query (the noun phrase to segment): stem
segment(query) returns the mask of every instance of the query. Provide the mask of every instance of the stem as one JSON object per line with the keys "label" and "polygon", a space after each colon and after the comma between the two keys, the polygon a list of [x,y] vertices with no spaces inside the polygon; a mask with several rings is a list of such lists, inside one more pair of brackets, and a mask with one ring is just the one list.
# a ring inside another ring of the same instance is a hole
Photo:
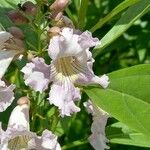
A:
{"label": "stem", "polygon": [[55,131],[60,118],[59,115],[59,113],[56,107],[55,109],[55,113],[52,118],[52,122],[51,129],[52,132],[56,132]]}
{"label": "stem", "polygon": [[41,30],[39,26],[38,27],[37,33],[38,37],[38,52],[41,52],[42,48],[41,47]]}

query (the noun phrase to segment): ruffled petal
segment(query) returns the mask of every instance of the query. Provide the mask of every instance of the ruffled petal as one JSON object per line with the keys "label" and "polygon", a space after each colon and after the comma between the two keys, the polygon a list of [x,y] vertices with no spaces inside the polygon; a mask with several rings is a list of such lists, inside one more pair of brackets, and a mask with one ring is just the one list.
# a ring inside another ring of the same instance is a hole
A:
{"label": "ruffled petal", "polygon": [[19,41],[16,40],[18,39],[16,39],[9,33],[4,31],[0,31],[0,79],[1,79],[7,70],[8,67],[13,59],[15,55],[20,54],[22,49],[24,49],[19,45]]}
{"label": "ruffled petal", "polygon": [[109,84],[109,79],[107,75],[105,75],[105,74],[100,77],[96,76],[93,71],[92,66],[93,68],[93,64],[95,60],[92,57],[92,53],[87,49],[86,48],[86,53],[87,57],[86,64],[84,64],[84,71],[81,71],[78,77],[78,80],[75,82],[78,84],[100,84],[103,88],[107,88]]}
{"label": "ruffled petal", "polygon": [[29,147],[28,147],[29,149],[44,150],[49,150],[47,149],[52,150],[61,150],[60,144],[57,142],[57,136],[51,133],[53,132],[46,130],[44,130],[41,137],[40,136],[36,136],[31,139],[28,143]]}
{"label": "ruffled petal", "polygon": [[14,99],[14,94],[13,89],[14,91],[15,87],[14,85],[11,85],[7,87],[4,82],[0,80],[0,112],[5,111],[7,108],[8,107],[10,106]]}
{"label": "ruffled petal", "polygon": [[102,150],[110,148],[105,144],[108,142],[109,142],[105,135],[105,128],[107,121],[108,117],[109,117],[108,113],[99,108],[90,101],[87,102],[85,102],[84,105],[87,109],[89,114],[90,113],[91,113],[93,117],[93,122],[91,127],[91,131],[92,133],[90,137],[88,138],[90,143],[93,147],[96,150]]}
{"label": "ruffled petal", "polygon": [[48,88],[48,85],[50,81],[50,66],[46,64],[45,63],[44,59],[43,58],[39,58],[37,57],[33,59],[31,63],[27,63],[25,67],[23,67],[21,71],[24,73],[25,84],[29,86],[35,90],[36,91],[42,92]]}
{"label": "ruffled petal", "polygon": [[64,115],[69,116],[73,113],[78,112],[80,111],[80,107],[79,109],[75,104],[74,101],[79,99],[81,98],[79,89],[74,87],[72,83],[66,83],[71,85],[67,85],[69,87],[65,87],[67,86],[63,84],[64,85],[54,84],[52,85],[51,88],[49,95],[49,100],[50,104],[53,104],[59,108],[61,116],[63,117]]}
{"label": "ruffled petal", "polygon": [[79,35],[73,33],[73,29],[69,28],[64,28],[60,34],[61,35],[55,36],[50,40],[50,42],[48,50],[49,55],[53,60],[63,57],[74,56],[78,55],[84,51],[86,50],[81,48],[81,47],[78,43],[78,39]]}
{"label": "ruffled petal", "polygon": [[109,79],[108,76],[104,74],[105,75],[100,76],[102,77],[95,76],[92,78],[90,82],[92,83],[96,83],[100,84],[103,88],[107,88],[110,82],[109,83]]}
{"label": "ruffled petal", "polygon": [[93,38],[91,32],[87,31],[83,32],[79,37],[78,42],[81,46],[84,50],[85,49],[96,46],[96,45],[100,45],[101,44],[98,38]]}

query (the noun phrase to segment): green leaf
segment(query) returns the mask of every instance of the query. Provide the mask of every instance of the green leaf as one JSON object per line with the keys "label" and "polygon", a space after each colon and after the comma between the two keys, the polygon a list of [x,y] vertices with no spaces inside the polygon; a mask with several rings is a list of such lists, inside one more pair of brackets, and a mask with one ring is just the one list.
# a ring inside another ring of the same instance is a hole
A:
{"label": "green leaf", "polygon": [[140,0],[126,0],[121,3],[116,7],[106,16],[98,21],[90,30],[91,32],[95,32],[96,30],[100,28],[106,23],[109,21],[115,16],[128,7],[138,2]]}
{"label": "green leaf", "polygon": [[122,123],[118,122],[119,123],[115,123],[110,126],[109,125],[106,129],[106,133],[108,138],[111,143],[123,144],[127,145],[131,145],[145,147],[150,147],[150,138],[149,138],[143,134],[138,132],[136,132],[131,129]]}
{"label": "green leaf", "polygon": [[78,17],[78,25],[79,29],[83,29],[84,25],[85,25],[85,19],[88,6],[88,4],[89,0],[82,0],[80,6]]}
{"label": "green leaf", "polygon": [[148,0],[143,0],[141,1],[127,9],[127,10],[122,16],[112,29],[101,39],[101,43],[102,43],[101,45],[96,47],[93,51],[93,56],[95,57],[101,53],[103,49],[109,45],[120,36],[131,26],[134,22],[142,16],[149,11],[150,7],[150,1]]}
{"label": "green leaf", "polygon": [[114,138],[109,141],[112,143],[123,144],[127,145],[131,145],[145,147],[150,147],[150,141],[149,143],[150,139],[148,138],[146,137],[148,136],[146,136],[141,133],[130,133],[129,136],[129,138]]}
{"label": "green leaf", "polygon": [[93,101],[95,103],[100,107],[109,113],[114,117],[120,121],[124,123],[130,127],[140,132],[150,136],[150,113],[149,115],[150,107],[150,92],[149,94],[150,88],[150,66],[149,64],[145,64],[143,65],[139,65],[128,68],[113,72],[107,75],[110,77],[110,83],[109,88],[105,90],[101,89],[98,87],[87,87],[86,86],[85,91],[88,95]]}
{"label": "green leaf", "polygon": [[149,113],[150,109],[150,104],[147,103],[139,99],[127,94],[123,93],[110,89],[108,89],[104,90],[97,87],[89,87],[85,88],[85,91],[90,98],[95,104],[103,109],[107,112],[112,116],[119,120],[119,121],[124,123],[130,127],[136,130],[149,136],[150,136],[150,125],[149,127],[150,121],[150,117]]}
{"label": "green leaf", "polygon": [[108,74],[111,79],[115,79],[120,78],[131,76],[142,75],[150,75],[150,64],[139,64],[141,65],[137,65],[123,69],[115,71],[112,71],[114,72]]}
{"label": "green leaf", "polygon": [[145,64],[143,65],[139,65],[132,67],[124,69],[117,71],[114,72],[109,74],[110,82],[109,88],[117,91],[131,95],[144,101],[150,103],[150,93],[149,95],[150,87],[150,66],[149,64]]}

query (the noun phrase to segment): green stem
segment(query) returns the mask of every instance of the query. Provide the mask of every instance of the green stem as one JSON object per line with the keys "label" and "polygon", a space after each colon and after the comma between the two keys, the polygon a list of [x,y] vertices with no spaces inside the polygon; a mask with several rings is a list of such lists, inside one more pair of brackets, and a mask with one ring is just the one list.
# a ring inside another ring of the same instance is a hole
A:
{"label": "green stem", "polygon": [[55,131],[57,127],[57,125],[59,121],[60,117],[59,118],[59,113],[57,108],[55,108],[55,113],[52,118],[52,122],[51,129],[52,132],[56,132]]}
{"label": "green stem", "polygon": [[90,30],[92,33],[96,31],[96,30],[100,28],[109,21],[115,16],[124,10],[128,7],[138,2],[140,0],[126,0],[121,3],[116,7],[107,15],[103,18],[98,21]]}

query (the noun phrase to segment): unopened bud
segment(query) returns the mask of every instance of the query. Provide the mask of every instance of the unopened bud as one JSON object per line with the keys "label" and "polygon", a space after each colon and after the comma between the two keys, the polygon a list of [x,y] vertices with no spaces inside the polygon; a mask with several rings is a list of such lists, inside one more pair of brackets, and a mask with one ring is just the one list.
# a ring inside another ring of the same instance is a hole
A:
{"label": "unopened bud", "polygon": [[55,26],[56,27],[53,27],[48,30],[48,35],[51,37],[58,35],[60,32],[61,31],[60,28]]}
{"label": "unopened bud", "polygon": [[33,61],[31,60],[35,57],[34,56],[32,53],[28,53],[27,58],[29,61]]}
{"label": "unopened bud", "polygon": [[67,27],[74,28],[73,22],[67,17],[66,16],[62,16],[62,18],[58,21],[56,21],[54,22],[55,26],[59,27],[60,28]]}
{"label": "unopened bud", "polygon": [[8,30],[15,38],[23,40],[24,39],[24,35],[21,29],[17,27],[11,27],[9,28],[8,29]]}
{"label": "unopened bud", "polygon": [[[58,22],[57,21],[60,21],[63,18],[63,13],[62,12],[59,12],[56,16],[54,16],[54,21]],[[53,15],[53,14],[52,14]],[[53,16],[52,16],[53,17]]]}
{"label": "unopened bud", "polygon": [[30,105],[28,104],[30,103],[28,98],[25,96],[20,98],[19,98],[17,102],[18,105],[22,105],[26,104]]}
{"label": "unopened bud", "polygon": [[24,10],[24,12],[30,15],[35,16],[37,12],[37,6],[31,2],[29,1],[25,2],[22,6],[22,7]]}
{"label": "unopened bud", "polygon": [[11,10],[13,11],[9,11],[7,15],[12,22],[18,25],[21,24],[28,23],[27,17],[26,19],[20,12],[16,10]]}
{"label": "unopened bud", "polygon": [[69,4],[69,0],[57,0],[50,6],[50,10],[53,11],[60,12],[64,10],[67,6]]}

